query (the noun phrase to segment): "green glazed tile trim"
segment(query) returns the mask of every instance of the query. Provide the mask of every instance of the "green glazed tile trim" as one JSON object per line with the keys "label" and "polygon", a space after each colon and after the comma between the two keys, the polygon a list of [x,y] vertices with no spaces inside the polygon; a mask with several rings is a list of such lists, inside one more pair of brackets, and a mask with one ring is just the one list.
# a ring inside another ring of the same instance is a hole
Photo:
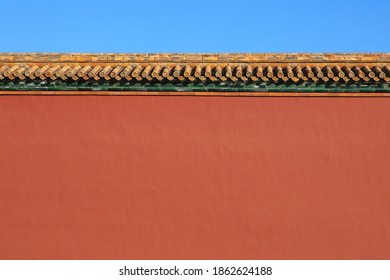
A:
{"label": "green glazed tile trim", "polygon": [[337,93],[342,92],[390,92],[390,86],[387,84],[356,84],[352,83],[348,84],[334,84],[314,83],[288,84],[284,83],[278,84],[273,82],[269,83],[264,82],[260,83],[236,83],[232,82],[218,83],[153,83],[125,82],[121,81],[110,82],[106,81],[102,82],[89,81],[75,82],[65,82],[60,80],[50,81],[46,80],[37,82],[33,81],[29,82],[23,81],[6,81],[4,80],[0,82],[0,90],[3,91],[142,91],[171,92],[190,91],[205,92],[209,91],[218,92],[304,92],[308,93],[313,92]]}

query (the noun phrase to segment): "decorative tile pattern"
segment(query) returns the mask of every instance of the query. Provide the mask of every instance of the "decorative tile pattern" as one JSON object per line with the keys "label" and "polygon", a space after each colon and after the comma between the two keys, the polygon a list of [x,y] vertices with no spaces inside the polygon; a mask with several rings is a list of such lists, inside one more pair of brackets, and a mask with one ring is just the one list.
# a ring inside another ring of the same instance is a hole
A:
{"label": "decorative tile pattern", "polygon": [[33,91],[42,90],[78,90],[161,91],[197,91],[270,92],[274,91],[299,92],[338,92],[355,91],[390,92],[390,54],[142,54],[96,54],[0,54],[0,90],[29,90]]}

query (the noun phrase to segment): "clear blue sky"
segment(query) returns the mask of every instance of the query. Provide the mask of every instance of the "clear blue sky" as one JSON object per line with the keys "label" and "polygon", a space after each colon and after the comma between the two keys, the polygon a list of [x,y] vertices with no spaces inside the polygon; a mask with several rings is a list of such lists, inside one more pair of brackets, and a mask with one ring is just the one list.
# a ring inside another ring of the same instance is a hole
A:
{"label": "clear blue sky", "polygon": [[14,1],[0,0],[0,52],[118,52],[122,53],[195,52],[209,53],[214,52],[390,52],[390,0],[366,1],[359,0],[355,1],[332,0],[324,1],[290,1],[232,0],[216,1],[208,0],[184,1],[108,0],[104,1],[96,0],[32,1],[26,0]]}

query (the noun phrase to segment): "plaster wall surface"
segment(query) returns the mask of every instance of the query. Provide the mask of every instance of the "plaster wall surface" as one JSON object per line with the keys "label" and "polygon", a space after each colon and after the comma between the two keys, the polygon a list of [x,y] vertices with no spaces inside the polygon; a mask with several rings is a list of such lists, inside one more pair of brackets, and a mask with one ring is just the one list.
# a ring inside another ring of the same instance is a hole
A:
{"label": "plaster wall surface", "polygon": [[252,98],[176,96],[1,96],[0,101],[0,259],[390,259],[390,98],[277,97]]}

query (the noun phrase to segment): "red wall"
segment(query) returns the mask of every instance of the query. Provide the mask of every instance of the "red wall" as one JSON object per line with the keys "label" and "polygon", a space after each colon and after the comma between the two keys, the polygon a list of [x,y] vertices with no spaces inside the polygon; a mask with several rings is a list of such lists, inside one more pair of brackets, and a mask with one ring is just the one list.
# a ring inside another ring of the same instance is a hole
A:
{"label": "red wall", "polygon": [[272,97],[266,98],[114,96],[1,96],[0,101],[0,259],[390,259],[390,98],[302,98]]}

